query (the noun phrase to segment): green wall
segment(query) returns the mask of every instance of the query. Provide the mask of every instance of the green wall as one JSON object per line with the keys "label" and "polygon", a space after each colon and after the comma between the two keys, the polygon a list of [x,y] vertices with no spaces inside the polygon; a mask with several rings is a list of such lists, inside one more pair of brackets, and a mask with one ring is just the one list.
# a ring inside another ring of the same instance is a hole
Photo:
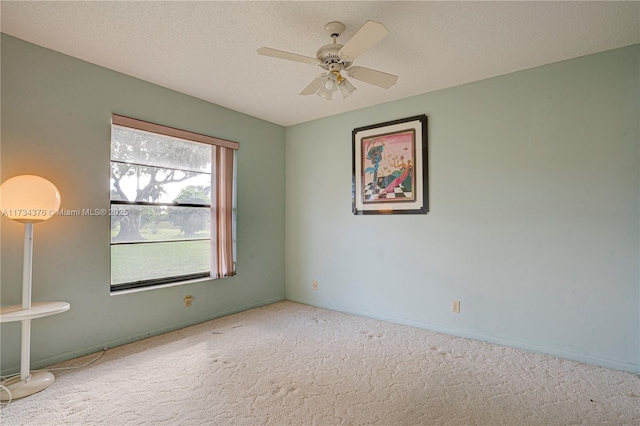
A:
{"label": "green wall", "polygon": [[[540,352],[619,369],[640,372],[640,271],[639,44],[413,97],[289,127],[286,136],[286,299]],[[354,216],[351,212],[351,132],[354,128],[420,114],[428,115],[430,211],[428,215]],[[451,300],[461,300],[461,314],[451,313]],[[318,291],[312,291],[312,280],[318,280]],[[361,90],[378,90],[362,83]]]}
{"label": "green wall", "polygon": [[[234,312],[284,299],[284,212],[285,128],[24,42],[2,33],[1,40],[1,175],[2,181],[19,174],[37,174],[54,182],[62,193],[62,209],[109,208],[110,118],[115,113],[239,142],[238,165],[238,273],[237,277],[113,296],[109,294],[110,274],[109,217],[55,217],[34,227],[33,301],[64,300],[72,305],[68,312],[44,319],[34,320],[32,324],[32,366],[37,367],[90,352],[106,346],[118,345]],[[1,306],[21,303],[23,225],[2,217]],[[20,324],[12,323],[1,326],[2,374],[14,372],[19,368]],[[182,298],[189,293],[194,297],[193,306],[185,309]],[[211,84],[218,84],[217,77],[212,75]]]}

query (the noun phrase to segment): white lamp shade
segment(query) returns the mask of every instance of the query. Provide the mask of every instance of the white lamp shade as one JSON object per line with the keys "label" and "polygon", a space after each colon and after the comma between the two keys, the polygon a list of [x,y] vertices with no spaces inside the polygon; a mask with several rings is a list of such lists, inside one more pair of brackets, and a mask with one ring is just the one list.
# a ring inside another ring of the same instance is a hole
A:
{"label": "white lamp shade", "polygon": [[334,76],[330,73],[326,73],[325,79],[322,83],[320,89],[315,93],[319,96],[327,100],[332,100],[332,95],[337,89],[337,83]]}
{"label": "white lamp shade", "polygon": [[339,85],[340,90],[343,96],[343,98],[346,98],[355,92],[356,88],[346,79],[344,79]]}
{"label": "white lamp shade", "polygon": [[325,90],[331,93],[332,93],[337,90],[336,87],[336,83],[332,78],[328,77],[324,82],[323,80],[322,86],[324,89]]}
{"label": "white lamp shade", "polygon": [[325,88],[321,88],[317,93],[317,95],[323,98],[323,99],[330,100],[332,99],[332,92],[330,92],[323,89]]}
{"label": "white lamp shade", "polygon": [[2,214],[13,220],[24,223],[33,223],[46,220],[55,215],[59,208],[61,203],[61,196],[56,186],[46,179],[33,175],[24,175],[11,178],[5,181],[0,187],[0,205]]}

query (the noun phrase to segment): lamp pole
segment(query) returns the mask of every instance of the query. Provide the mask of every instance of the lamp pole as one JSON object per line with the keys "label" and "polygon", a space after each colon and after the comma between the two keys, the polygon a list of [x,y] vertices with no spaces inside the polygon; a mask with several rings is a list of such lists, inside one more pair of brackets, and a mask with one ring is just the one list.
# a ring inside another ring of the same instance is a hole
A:
{"label": "lamp pole", "polygon": [[[25,223],[24,249],[23,262],[23,278],[22,310],[31,310],[32,288],[32,270],[33,248],[33,223]],[[26,381],[30,375],[30,351],[31,319],[21,320],[21,380]]]}

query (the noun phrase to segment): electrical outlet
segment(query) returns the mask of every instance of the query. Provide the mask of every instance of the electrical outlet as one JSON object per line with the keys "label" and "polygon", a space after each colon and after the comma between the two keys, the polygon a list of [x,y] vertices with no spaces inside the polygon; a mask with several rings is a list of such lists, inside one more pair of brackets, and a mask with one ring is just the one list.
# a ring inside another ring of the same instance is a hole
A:
{"label": "electrical outlet", "polygon": [[452,312],[455,313],[460,313],[460,301],[456,300],[453,300],[452,303]]}
{"label": "electrical outlet", "polygon": [[315,291],[319,290],[318,289],[318,285],[317,281],[314,280],[312,283],[312,289]]}
{"label": "electrical outlet", "polygon": [[190,307],[192,306],[193,298],[191,295],[188,295],[184,297],[184,306],[186,307]]}

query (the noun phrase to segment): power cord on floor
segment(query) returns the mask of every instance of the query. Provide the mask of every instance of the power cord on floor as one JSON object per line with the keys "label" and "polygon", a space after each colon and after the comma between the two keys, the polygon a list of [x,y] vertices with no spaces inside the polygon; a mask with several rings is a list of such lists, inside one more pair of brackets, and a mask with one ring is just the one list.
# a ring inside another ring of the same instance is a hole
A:
{"label": "power cord on floor", "polygon": [[9,399],[5,402],[1,402],[0,405],[0,407],[4,407],[10,404],[12,400],[12,395],[9,389],[3,385],[0,385],[0,392],[6,392],[8,396]]}
{"label": "power cord on floor", "polygon": [[[5,376],[0,376],[1,381],[0,384],[0,392],[5,392],[8,396],[8,400],[5,402],[0,402],[0,407],[5,407],[11,403],[13,399],[12,395],[11,390],[23,385],[27,383],[31,378],[31,374],[26,380],[22,380],[6,387],[7,383],[12,380],[16,377],[20,376],[20,373],[11,375]],[[95,358],[88,362],[82,365],[77,366],[65,367],[61,367],[52,369],[42,370],[30,370],[34,372],[43,371],[53,371],[70,370],[82,368],[86,367],[94,363],[102,357],[106,352],[110,348],[104,348]]]}
{"label": "power cord on floor", "polygon": [[19,376],[19,373],[18,375],[14,375],[2,381],[3,384],[0,384],[0,388],[1,388],[8,394],[9,398],[7,402],[6,403],[2,403],[2,406],[6,406],[13,400],[11,390],[28,383],[32,376],[30,375],[24,380],[19,381],[7,387],[4,384],[5,383],[17,376]]}
{"label": "power cord on floor", "polygon": [[104,348],[95,358],[88,362],[82,365],[78,366],[66,367],[62,367],[50,369],[42,370],[31,370],[34,371],[54,371],[69,370],[83,368],[88,366],[92,364],[102,357],[106,352],[109,348]]}

